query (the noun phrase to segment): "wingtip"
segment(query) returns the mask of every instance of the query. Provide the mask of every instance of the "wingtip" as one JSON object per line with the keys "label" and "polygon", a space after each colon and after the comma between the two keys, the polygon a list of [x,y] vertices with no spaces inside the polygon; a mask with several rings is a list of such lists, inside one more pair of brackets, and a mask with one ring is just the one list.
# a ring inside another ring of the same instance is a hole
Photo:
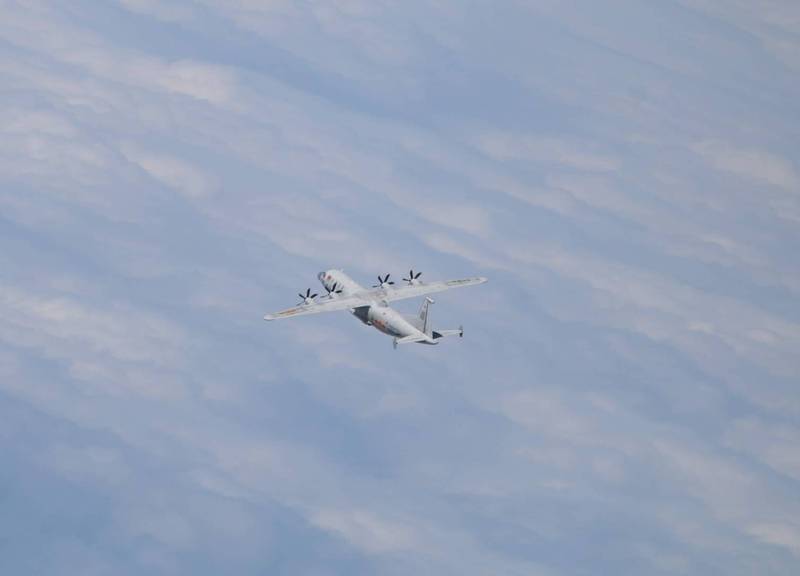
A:
{"label": "wingtip", "polygon": [[274,320],[276,318],[268,313],[267,315],[263,316],[263,320],[270,321]]}

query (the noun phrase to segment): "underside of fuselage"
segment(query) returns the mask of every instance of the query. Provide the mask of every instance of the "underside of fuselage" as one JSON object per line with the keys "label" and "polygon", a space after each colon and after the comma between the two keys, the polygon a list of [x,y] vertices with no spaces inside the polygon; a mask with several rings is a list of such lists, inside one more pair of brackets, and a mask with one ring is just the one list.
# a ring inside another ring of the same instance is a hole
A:
{"label": "underside of fuselage", "polygon": [[456,330],[426,330],[427,324],[427,307],[424,308],[425,317],[406,317],[395,310],[385,305],[376,304],[372,306],[366,306],[353,309],[352,313],[364,324],[375,328],[379,331],[394,338],[394,345],[409,343],[417,343],[431,345],[437,345],[440,339],[449,336],[463,336],[463,327]]}
{"label": "underside of fuselage", "polygon": [[375,328],[381,332],[396,338],[402,338],[414,335],[420,335],[424,336],[424,333],[414,326],[401,314],[397,311],[384,304],[376,303],[376,304],[353,309],[352,312],[362,323]]}

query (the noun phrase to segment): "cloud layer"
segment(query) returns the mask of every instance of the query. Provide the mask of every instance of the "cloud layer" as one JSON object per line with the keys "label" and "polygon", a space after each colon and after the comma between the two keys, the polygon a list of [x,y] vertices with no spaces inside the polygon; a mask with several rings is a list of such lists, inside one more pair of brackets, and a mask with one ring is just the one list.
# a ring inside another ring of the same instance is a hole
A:
{"label": "cloud layer", "polygon": [[[755,12],[748,2],[507,2],[216,2],[11,2],[4,2],[0,36],[0,240],[0,477],[6,504],[0,525],[0,570],[4,573],[59,573],[66,564],[79,573],[461,574],[753,574],[795,574],[800,564],[800,392],[800,227],[800,159],[796,131],[800,18],[792,3],[775,1]],[[341,314],[265,326],[260,316],[285,306],[327,266],[342,267],[367,285],[378,274],[419,268],[430,279],[483,273],[490,284],[438,298],[432,314],[437,327],[467,326],[464,341],[392,351],[390,341]]]}

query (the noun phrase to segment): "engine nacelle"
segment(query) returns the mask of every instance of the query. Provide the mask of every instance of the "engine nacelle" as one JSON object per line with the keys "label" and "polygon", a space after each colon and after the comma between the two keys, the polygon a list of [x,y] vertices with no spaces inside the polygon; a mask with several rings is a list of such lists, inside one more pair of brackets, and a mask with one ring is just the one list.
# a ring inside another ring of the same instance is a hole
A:
{"label": "engine nacelle", "polygon": [[372,322],[370,315],[371,306],[361,306],[353,309],[353,315],[366,325],[371,326]]}

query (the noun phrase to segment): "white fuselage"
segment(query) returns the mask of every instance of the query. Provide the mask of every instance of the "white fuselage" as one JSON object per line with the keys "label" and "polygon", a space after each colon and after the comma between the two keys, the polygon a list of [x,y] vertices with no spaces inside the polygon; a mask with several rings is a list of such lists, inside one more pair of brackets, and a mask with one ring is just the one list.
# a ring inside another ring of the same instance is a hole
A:
{"label": "white fuselage", "polygon": [[[397,339],[415,336],[429,336],[413,323],[416,319],[409,319],[396,310],[392,309],[387,303],[379,298],[373,298],[371,304],[351,309],[351,313],[357,317],[361,322]],[[335,284],[337,289],[342,288],[341,294],[331,294],[332,298],[355,295],[366,290],[340,270],[331,269],[319,273],[317,277],[326,289],[332,289]],[[392,290],[392,286],[387,286],[383,289],[387,292]],[[423,343],[436,344],[435,340]]]}

